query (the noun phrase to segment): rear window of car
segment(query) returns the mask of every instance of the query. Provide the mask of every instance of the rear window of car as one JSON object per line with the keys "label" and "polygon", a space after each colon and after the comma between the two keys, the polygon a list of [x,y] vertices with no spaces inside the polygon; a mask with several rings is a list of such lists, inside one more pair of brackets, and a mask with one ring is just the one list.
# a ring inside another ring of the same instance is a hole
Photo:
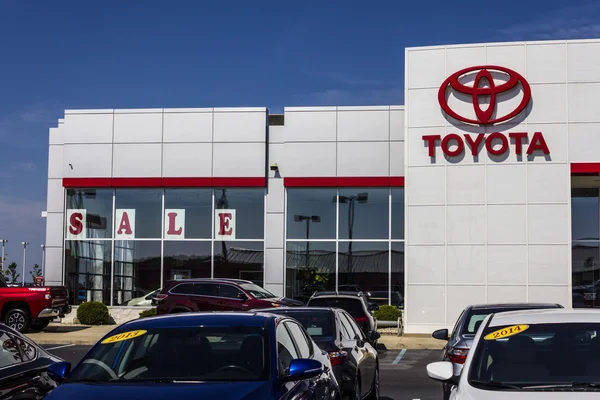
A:
{"label": "rear window of car", "polygon": [[366,315],[362,304],[361,300],[357,298],[355,299],[349,298],[327,297],[322,298],[317,298],[309,300],[307,306],[318,307],[339,308],[344,310],[354,317],[362,316]]}
{"label": "rear window of car", "polygon": [[463,329],[462,334],[475,334],[479,326],[478,322],[483,321],[489,314],[494,313],[498,313],[503,312],[524,310],[533,309],[543,309],[554,308],[549,306],[543,306],[541,307],[510,307],[502,308],[471,310],[467,317],[467,323]]}
{"label": "rear window of car", "polygon": [[335,324],[333,311],[303,311],[288,309],[290,310],[282,310],[277,312],[280,314],[284,314],[298,321],[306,330],[311,337],[335,337]]}

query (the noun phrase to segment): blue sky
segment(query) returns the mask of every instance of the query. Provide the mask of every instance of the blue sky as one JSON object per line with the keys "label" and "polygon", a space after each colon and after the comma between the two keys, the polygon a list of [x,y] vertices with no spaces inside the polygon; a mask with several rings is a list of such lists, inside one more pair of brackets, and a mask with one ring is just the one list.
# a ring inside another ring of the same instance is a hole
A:
{"label": "blue sky", "polygon": [[21,0],[0,3],[0,209],[0,238],[8,239],[8,259],[22,264],[22,240],[30,241],[27,264],[40,263],[46,225],[40,214],[45,208],[46,189],[48,128],[54,126],[64,109],[103,108],[266,106],[273,112],[281,111],[283,106],[306,105],[365,105],[403,104],[404,48],[412,46],[497,41],[587,38],[600,37],[600,1],[516,0],[489,2],[465,0],[456,3],[445,1],[317,1],[289,2],[272,0],[215,2],[193,1],[33,1]]}

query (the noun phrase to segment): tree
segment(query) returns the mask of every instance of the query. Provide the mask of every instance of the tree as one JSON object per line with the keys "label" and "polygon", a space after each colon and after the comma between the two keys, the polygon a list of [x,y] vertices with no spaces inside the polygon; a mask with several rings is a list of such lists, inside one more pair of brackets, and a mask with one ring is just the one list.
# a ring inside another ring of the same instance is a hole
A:
{"label": "tree", "polygon": [[19,283],[18,282],[18,280],[20,276],[21,275],[17,273],[17,267],[18,269],[17,263],[13,262],[8,265],[8,266],[6,270],[4,271],[4,275],[9,279],[11,284]]}
{"label": "tree", "polygon": [[42,276],[42,272],[41,269],[38,264],[34,264],[33,269],[31,273],[32,277],[34,280],[35,282],[35,277],[38,276]]}

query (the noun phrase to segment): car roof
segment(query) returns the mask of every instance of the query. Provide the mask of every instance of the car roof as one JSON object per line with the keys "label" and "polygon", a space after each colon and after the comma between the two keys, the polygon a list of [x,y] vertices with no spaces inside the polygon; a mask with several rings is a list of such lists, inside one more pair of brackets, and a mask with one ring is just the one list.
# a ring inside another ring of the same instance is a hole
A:
{"label": "car roof", "polygon": [[505,312],[498,313],[493,315],[489,324],[490,327],[502,326],[506,325],[558,323],[600,323],[600,310],[588,309],[559,309],[549,309],[525,310]]}
{"label": "car roof", "polygon": [[534,303],[518,302],[512,303],[509,302],[505,303],[481,304],[476,304],[469,307],[474,310],[491,309],[489,310],[504,308],[520,308],[524,309],[533,308],[562,308],[562,306],[558,304],[554,303]]}
{"label": "car roof", "polygon": [[275,308],[261,309],[260,312],[273,313],[277,314],[280,312],[295,312],[293,313],[310,312],[327,311],[329,312],[344,311],[343,309],[332,307],[282,307],[280,308]]}
{"label": "car roof", "polygon": [[237,325],[263,327],[269,320],[276,319],[280,319],[281,315],[272,314],[261,312],[222,312],[218,313],[208,312],[191,312],[189,313],[182,313],[170,314],[162,316],[154,316],[130,321],[120,326],[120,331],[151,328],[188,328],[201,326],[218,326]]}
{"label": "car roof", "polygon": [[216,283],[220,282],[227,283],[236,283],[240,284],[245,283],[251,284],[254,282],[247,280],[236,279],[230,278],[186,278],[188,279],[183,279],[169,280],[168,282],[169,284],[180,283],[188,283],[207,282],[211,282]]}
{"label": "car roof", "polygon": [[320,291],[322,292],[318,292],[314,293],[312,297],[352,297],[357,298],[365,296],[366,295],[362,292],[346,291],[337,291],[339,292],[331,291]]}

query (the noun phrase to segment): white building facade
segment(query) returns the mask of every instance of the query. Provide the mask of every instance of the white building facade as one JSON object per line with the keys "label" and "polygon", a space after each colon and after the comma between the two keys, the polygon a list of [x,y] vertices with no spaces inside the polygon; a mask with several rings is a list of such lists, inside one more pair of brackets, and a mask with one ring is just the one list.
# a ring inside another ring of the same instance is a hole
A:
{"label": "white building facade", "polygon": [[548,301],[575,307],[595,307],[600,249],[600,134],[600,110],[594,100],[600,96],[600,40],[479,44],[406,49],[405,106],[347,107],[288,107],[282,115],[271,115],[266,108],[71,110],[50,131],[46,252],[46,283],[68,285],[73,305],[91,298],[116,307],[161,287],[167,280],[185,277],[223,277],[253,280],[275,294],[305,300],[316,290],[362,290],[403,308],[407,333],[428,333],[438,328],[452,326],[464,306],[474,303],[521,301]]}

